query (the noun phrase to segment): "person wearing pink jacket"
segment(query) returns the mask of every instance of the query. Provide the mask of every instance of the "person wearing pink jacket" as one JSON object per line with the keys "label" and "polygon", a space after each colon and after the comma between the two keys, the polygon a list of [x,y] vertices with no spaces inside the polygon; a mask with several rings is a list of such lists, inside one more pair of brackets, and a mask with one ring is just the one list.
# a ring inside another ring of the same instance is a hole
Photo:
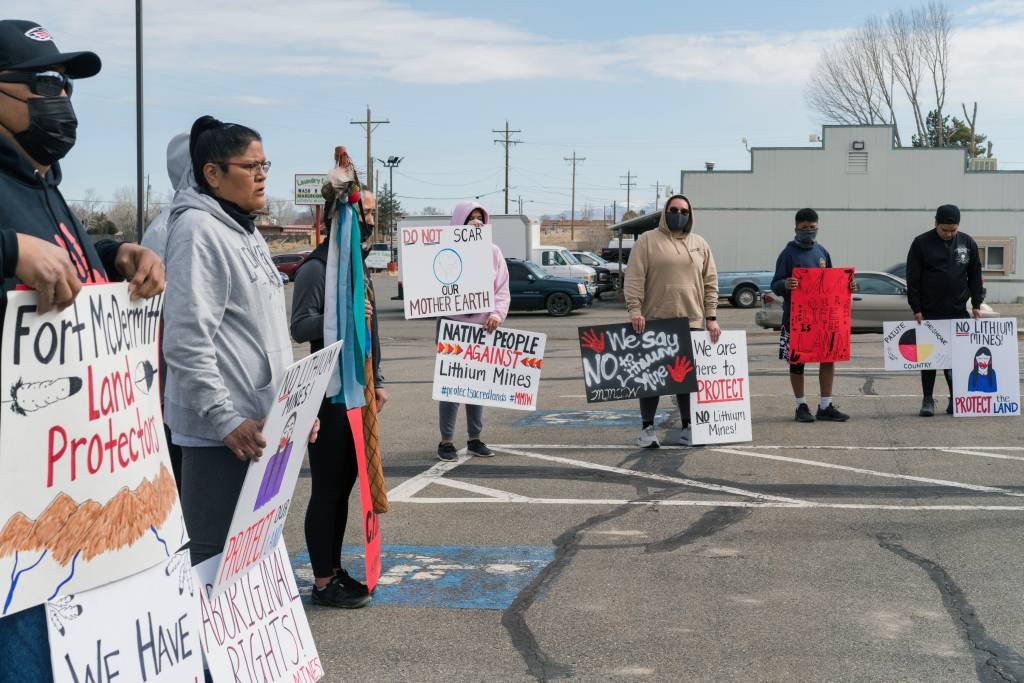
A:
{"label": "person wearing pink jacket", "polygon": [[[494,273],[493,288],[494,309],[489,312],[450,316],[449,319],[480,324],[489,332],[493,332],[506,318],[510,306],[509,275],[502,251],[497,245],[492,245],[492,264]],[[453,461],[457,459],[457,452],[453,442],[459,403],[439,401],[439,423],[441,439],[437,451],[438,460]],[[481,457],[492,457],[495,453],[480,439],[483,427],[483,406],[475,404],[465,404],[468,436],[467,447],[468,452]],[[473,201],[463,201],[456,205],[452,215],[451,224],[481,226],[489,222],[489,214],[483,206]]]}

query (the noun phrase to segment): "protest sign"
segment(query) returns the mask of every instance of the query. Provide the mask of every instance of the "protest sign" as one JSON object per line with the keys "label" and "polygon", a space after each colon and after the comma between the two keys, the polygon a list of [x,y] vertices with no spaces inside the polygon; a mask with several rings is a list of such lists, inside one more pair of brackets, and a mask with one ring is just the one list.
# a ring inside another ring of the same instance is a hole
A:
{"label": "protest sign", "polygon": [[261,558],[273,552],[282,533],[296,483],[306,451],[310,432],[318,413],[332,373],[337,362],[342,342],[337,342],[287,367],[276,393],[277,397],[261,431],[267,443],[261,459],[250,462],[229,529],[220,567],[213,582],[213,593],[218,592]]}
{"label": "protest sign", "polygon": [[492,231],[490,226],[465,226],[401,227],[400,252],[404,293],[405,319],[476,313],[492,311],[495,304],[493,290],[494,273],[492,249]]}
{"label": "protest sign", "polygon": [[133,576],[90,590],[62,597],[46,604],[48,636],[54,680],[59,683],[105,682],[114,680],[183,683],[200,683],[204,680],[202,647],[199,634],[200,588],[194,580],[188,550],[181,550],[166,561]]}
{"label": "protest sign", "polygon": [[661,320],[648,320],[644,333],[637,334],[630,323],[582,327],[578,328],[582,362],[588,402],[600,402],[654,396],[692,393],[698,389],[693,369],[693,354],[688,318],[676,318]]}
{"label": "protest sign", "polygon": [[991,318],[956,320],[952,321],[953,333],[953,391],[955,416],[1020,416],[1019,356],[1016,318]]}
{"label": "protest sign", "polygon": [[789,335],[789,363],[824,363],[849,360],[851,343],[851,298],[850,283],[854,275],[853,268],[794,268],[791,276],[799,281],[798,287],[791,291],[791,309],[788,329]]}
{"label": "protest sign", "polygon": [[213,557],[193,568],[199,589],[200,605],[199,636],[213,683],[314,683],[325,675],[309,626],[283,540],[279,540],[273,547],[272,552],[242,572],[236,581],[214,597],[210,597],[209,590],[217,574],[221,556]]}
{"label": "protest sign", "polygon": [[390,250],[380,250],[374,249],[369,251],[365,259],[365,265],[369,268],[382,269],[387,268],[391,260],[391,254]]}
{"label": "protest sign", "polygon": [[501,328],[489,333],[479,324],[442,319],[439,327],[432,396],[434,400],[483,405],[529,411],[536,410],[537,400],[546,339],[546,334]]}
{"label": "protest sign", "polygon": [[347,412],[356,452],[360,495],[362,514],[361,518],[365,553],[366,584],[370,592],[374,591],[381,572],[381,545],[379,517],[374,509],[368,473],[362,414],[361,409],[352,409]]}
{"label": "protest sign", "polygon": [[919,324],[915,321],[883,322],[883,354],[886,371],[923,370],[952,369],[952,346],[951,327],[953,320],[926,320]]}
{"label": "protest sign", "polygon": [[157,346],[162,297],[131,302],[126,283],[85,286],[72,305],[61,312],[36,313],[37,294],[26,291],[9,291],[2,340],[0,400],[0,616],[108,583],[153,567],[187,541],[166,444],[160,406]]}
{"label": "protest sign", "polygon": [[693,444],[733,443],[751,441],[752,437],[746,333],[741,331],[722,332],[717,343],[712,343],[708,332],[691,332],[697,385],[697,392],[691,397],[690,412]]}

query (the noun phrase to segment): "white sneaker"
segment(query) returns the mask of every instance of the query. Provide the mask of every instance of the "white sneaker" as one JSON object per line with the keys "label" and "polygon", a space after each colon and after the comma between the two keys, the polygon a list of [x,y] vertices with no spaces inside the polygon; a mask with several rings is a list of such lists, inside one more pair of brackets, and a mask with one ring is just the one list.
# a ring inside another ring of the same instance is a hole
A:
{"label": "white sneaker", "polygon": [[678,443],[682,446],[688,447],[692,445],[692,428],[688,426],[683,429],[682,428]]}
{"label": "white sneaker", "polygon": [[642,429],[636,441],[637,446],[644,448],[659,448],[660,445],[653,425]]}

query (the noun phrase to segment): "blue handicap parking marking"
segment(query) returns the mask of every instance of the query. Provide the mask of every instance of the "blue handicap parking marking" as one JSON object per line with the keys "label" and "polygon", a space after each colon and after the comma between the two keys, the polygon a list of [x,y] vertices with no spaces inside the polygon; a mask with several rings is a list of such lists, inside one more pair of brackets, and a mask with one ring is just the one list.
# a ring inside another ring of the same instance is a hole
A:
{"label": "blue handicap parking marking", "polygon": [[[638,427],[641,423],[640,410],[630,409],[620,409],[618,410],[594,410],[560,411],[556,410],[536,411],[513,422],[514,427],[577,427],[581,428],[594,427]],[[669,420],[671,413],[665,410],[658,410],[655,416],[655,425],[661,427]]]}
{"label": "blue handicap parking marking", "polygon": [[[554,549],[546,547],[514,546],[505,547],[384,545],[382,549],[382,573],[373,596],[378,605],[503,610],[510,606],[516,595],[525,588],[554,557]],[[313,581],[313,574],[307,550],[292,554],[292,564],[303,600],[308,603]],[[362,581],[365,577],[363,547],[359,545],[345,545],[342,550],[343,564],[352,576]]]}

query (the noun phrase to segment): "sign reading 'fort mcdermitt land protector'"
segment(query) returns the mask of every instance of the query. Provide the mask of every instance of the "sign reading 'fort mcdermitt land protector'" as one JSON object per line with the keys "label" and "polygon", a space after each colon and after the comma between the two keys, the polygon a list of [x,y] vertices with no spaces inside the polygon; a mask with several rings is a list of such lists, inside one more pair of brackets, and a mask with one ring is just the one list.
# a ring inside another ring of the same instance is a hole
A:
{"label": "sign reading 'fort mcdermitt land protector'", "polygon": [[536,409],[546,338],[545,334],[502,328],[488,334],[482,325],[445,319],[440,322],[432,397],[437,400],[531,411]]}
{"label": "sign reading 'fort mcdermitt land protector'", "polygon": [[692,430],[692,444],[703,444],[749,442],[752,438],[746,333],[741,331],[722,332],[717,343],[712,343],[708,332],[692,332],[697,392],[691,396],[690,411]]}
{"label": "sign reading 'fort mcdermitt land protector'", "polygon": [[849,361],[851,346],[851,298],[850,283],[854,275],[853,268],[794,268],[792,275],[799,283],[797,288],[791,291],[791,309],[789,325],[789,363],[823,363]]}
{"label": "sign reading 'fort mcdermitt land protector'", "polygon": [[0,617],[66,595],[101,586],[154,566],[187,541],[165,440],[160,407],[157,346],[162,297],[131,302],[126,283],[86,286],[65,311],[36,314],[37,294],[25,291],[10,292],[4,321],[0,362]]}
{"label": "sign reading 'fort mcdermitt land protector'", "polygon": [[1011,318],[953,320],[953,375],[954,415],[959,416],[1020,416],[1019,356],[1016,318]]}
{"label": "sign reading 'fort mcdermitt land protector'", "polygon": [[636,333],[630,323],[583,327],[578,328],[584,376],[588,402],[598,402],[631,399],[642,397],[691,393],[697,390],[692,346],[688,318],[647,321],[644,333]]}
{"label": "sign reading 'fort mcdermitt land protector'", "polygon": [[952,369],[952,320],[926,320],[919,324],[915,321],[883,322],[883,353],[886,371]]}
{"label": "sign reading 'fort mcdermitt land protector'", "polygon": [[281,536],[308,443],[308,439],[338,358],[342,342],[337,342],[289,366],[285,372],[277,391],[277,397],[267,416],[262,432],[267,444],[259,461],[250,462],[232,519],[219,570],[212,582],[215,595],[249,567],[274,551]]}
{"label": "sign reading 'fort mcdermitt land protector'", "polygon": [[467,314],[492,311],[494,307],[493,283],[494,279],[491,225],[477,226],[404,227],[400,231],[401,266],[404,291],[405,318],[409,319]]}

